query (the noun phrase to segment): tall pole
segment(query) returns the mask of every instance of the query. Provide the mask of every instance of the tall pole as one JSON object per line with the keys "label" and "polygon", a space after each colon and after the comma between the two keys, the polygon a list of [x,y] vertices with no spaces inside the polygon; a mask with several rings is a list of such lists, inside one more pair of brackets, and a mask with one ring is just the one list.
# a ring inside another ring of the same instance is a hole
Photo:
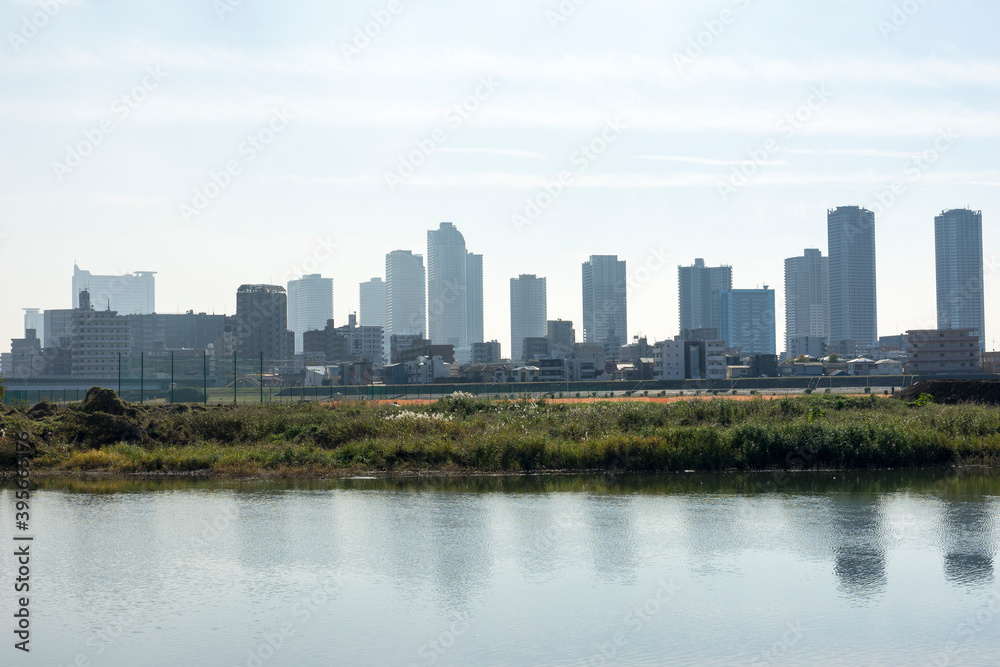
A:
{"label": "tall pole", "polygon": [[144,403],[144,352],[140,350],[140,404]]}
{"label": "tall pole", "polygon": [[118,393],[121,397],[121,351],[118,354]]}
{"label": "tall pole", "polygon": [[207,405],[207,349],[203,353],[203,404]]}
{"label": "tall pole", "polygon": [[234,387],[234,406],[237,402],[237,357],[234,349],[233,360],[233,369],[234,379],[233,383]]}
{"label": "tall pole", "polygon": [[260,401],[263,405],[263,353],[261,350],[260,355],[260,369],[259,373],[260,395]]}
{"label": "tall pole", "polygon": [[170,351],[170,370],[171,374],[170,393],[170,403],[173,404],[174,402],[174,351]]}

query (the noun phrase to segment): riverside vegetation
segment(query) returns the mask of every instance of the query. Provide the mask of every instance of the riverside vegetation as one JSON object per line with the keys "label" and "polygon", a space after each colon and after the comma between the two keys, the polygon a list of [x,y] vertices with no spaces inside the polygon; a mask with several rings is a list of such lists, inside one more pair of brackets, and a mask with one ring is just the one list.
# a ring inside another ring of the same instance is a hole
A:
{"label": "riverside vegetation", "polygon": [[917,401],[875,396],[843,397],[820,395],[742,401],[720,398],[663,402],[554,403],[543,400],[485,400],[459,394],[422,406],[401,406],[350,401],[330,404],[200,406],[187,404],[148,406],[124,403],[112,390],[93,388],[83,403],[60,407],[44,401],[28,409],[7,408],[0,416],[0,468],[9,472],[15,468],[14,434],[27,431],[37,448],[33,469],[42,473],[198,473],[221,476],[319,476],[361,473],[576,471],[645,471],[888,468],[958,465],[994,465],[1000,463],[1000,408],[974,404],[937,405],[926,394]]}

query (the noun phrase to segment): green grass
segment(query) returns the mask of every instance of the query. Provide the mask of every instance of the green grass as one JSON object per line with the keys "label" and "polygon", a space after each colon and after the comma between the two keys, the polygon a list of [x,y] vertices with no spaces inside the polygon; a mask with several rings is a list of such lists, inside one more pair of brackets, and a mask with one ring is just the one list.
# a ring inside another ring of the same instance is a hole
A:
{"label": "green grass", "polygon": [[127,406],[122,415],[86,410],[85,404],[37,411],[9,411],[0,417],[0,427],[8,433],[0,442],[0,468],[10,470],[14,464],[13,432],[29,431],[37,446],[36,469],[57,472],[102,471],[121,474],[201,471],[217,475],[320,475],[362,471],[473,471],[496,472],[567,470],[635,471],[801,469],[824,468],[899,468],[1000,462],[1000,408],[975,405],[948,406],[910,403],[874,396],[855,398],[815,395],[775,400],[693,400],[667,404],[629,403],[556,404],[530,400],[494,401],[464,397],[443,399],[429,406],[404,408],[363,403],[221,406]]}

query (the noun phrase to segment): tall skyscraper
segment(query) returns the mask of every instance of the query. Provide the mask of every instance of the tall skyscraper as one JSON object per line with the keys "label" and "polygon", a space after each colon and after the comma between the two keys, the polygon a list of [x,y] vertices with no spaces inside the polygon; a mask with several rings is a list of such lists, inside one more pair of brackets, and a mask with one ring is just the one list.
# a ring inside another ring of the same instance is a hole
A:
{"label": "tall skyscraper", "polygon": [[877,310],[875,216],[873,212],[857,206],[847,206],[828,211],[830,338],[831,346],[847,353],[862,352],[877,346]]}
{"label": "tall skyscraper", "polygon": [[74,272],[72,280],[72,304],[76,308],[79,292],[86,290],[90,295],[90,302],[96,310],[115,310],[121,315],[138,314],[149,314],[155,312],[155,272],[141,271],[133,274],[113,275],[95,275],[74,265]]}
{"label": "tall skyscraper", "polygon": [[295,354],[301,354],[303,350],[303,334],[307,331],[323,330],[328,320],[333,319],[334,299],[332,278],[324,278],[319,274],[304,275],[301,279],[289,281],[287,293],[287,318],[288,328],[295,333]]}
{"label": "tall skyscraper", "polygon": [[424,335],[426,331],[426,309],[425,270],[423,256],[415,254],[408,250],[397,250],[386,254],[386,337],[389,338],[393,335],[414,334]]}
{"label": "tall skyscraper", "polygon": [[427,235],[427,288],[429,337],[434,344],[453,345],[458,348],[468,347],[467,252],[464,237],[451,222],[442,222],[437,230],[428,230]]}
{"label": "tall skyscraper", "polygon": [[619,359],[620,347],[627,342],[627,301],[626,264],[624,260],[619,261],[616,255],[595,255],[582,265],[584,342],[604,345],[606,359]]}
{"label": "tall skyscraper", "polygon": [[359,284],[359,298],[360,310],[359,317],[361,326],[381,326],[383,331],[387,331],[387,286],[380,276]]}
{"label": "tall skyscraper", "polygon": [[743,355],[776,354],[775,291],[766,287],[762,289],[731,289],[718,291],[719,301],[720,335],[728,347],[741,349]]}
{"label": "tall skyscraper", "polygon": [[484,310],[483,287],[483,255],[469,252],[466,261],[467,316],[467,339],[469,345],[484,342]]}
{"label": "tall skyscraper", "polygon": [[511,360],[522,360],[523,339],[527,337],[546,337],[547,305],[547,290],[546,277],[539,278],[532,274],[523,274],[516,278],[510,278]]}
{"label": "tall skyscraper", "polygon": [[240,285],[237,294],[236,328],[236,355],[246,359],[256,359],[262,354],[265,361],[273,362],[288,359],[294,349],[294,336],[287,329],[287,294],[282,286],[261,284],[251,285]]}
{"label": "tall skyscraper", "polygon": [[981,351],[985,350],[984,270],[982,236],[982,212],[965,209],[954,209],[943,212],[935,218],[935,240],[938,329],[973,329],[979,337]]}
{"label": "tall skyscraper", "polygon": [[732,289],[732,266],[706,267],[703,259],[698,258],[692,266],[678,267],[679,305],[680,325],[681,331],[697,329],[712,328],[718,330],[720,326],[719,317],[718,290]]}
{"label": "tall skyscraper", "polygon": [[804,354],[815,357],[823,356],[825,343],[829,338],[829,258],[823,256],[819,249],[805,249],[803,256],[785,259],[785,298],[786,320],[785,353],[794,358]]}

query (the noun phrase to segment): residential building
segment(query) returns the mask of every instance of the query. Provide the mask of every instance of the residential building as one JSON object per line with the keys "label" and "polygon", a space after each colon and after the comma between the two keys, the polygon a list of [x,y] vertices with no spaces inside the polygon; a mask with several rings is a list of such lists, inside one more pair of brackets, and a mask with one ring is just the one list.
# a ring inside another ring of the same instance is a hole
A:
{"label": "residential building", "polygon": [[978,373],[980,369],[980,341],[975,329],[938,329],[936,330],[913,330],[907,331],[906,357],[907,355],[906,372],[910,374]]}
{"label": "residential building", "polygon": [[474,253],[468,251],[466,259],[467,331],[467,344],[480,343],[484,341],[484,306],[483,283],[483,255]]}
{"label": "residential building", "polygon": [[71,345],[72,333],[72,319],[75,308],[73,309],[48,309],[43,311],[43,333],[42,340],[44,349],[69,349]]}
{"label": "residential building", "polygon": [[287,296],[285,288],[277,285],[245,284],[239,287],[237,294],[236,327],[236,355],[245,359],[254,359],[263,355],[263,360],[271,362],[281,361],[291,358],[294,351],[294,337],[287,327]]}
{"label": "residential building", "polygon": [[456,347],[468,347],[467,251],[464,237],[451,222],[442,222],[438,229],[427,231],[427,279],[428,325],[429,338],[436,344],[447,344]]}
{"label": "residential building", "polygon": [[[544,358],[550,358],[554,357],[550,349],[548,337],[524,337],[522,340],[522,348],[520,358],[523,361],[533,361]],[[570,358],[568,356],[559,358]]]}
{"label": "residential building", "polygon": [[39,308],[24,308],[24,329],[26,333],[30,329],[34,329],[36,333],[36,338],[40,341],[44,341],[44,315]]}
{"label": "residential building", "polygon": [[718,290],[732,289],[732,266],[707,267],[703,259],[697,258],[692,266],[678,266],[679,303],[680,327],[682,332],[689,329],[712,328],[718,330],[720,326],[718,306]]}
{"label": "residential building", "polygon": [[720,335],[728,347],[741,349],[743,357],[761,354],[776,354],[775,292],[765,285],[763,289],[737,289],[719,290]]}
{"label": "residential building", "polygon": [[334,308],[334,287],[332,278],[324,278],[319,274],[310,274],[288,282],[287,297],[287,326],[295,335],[294,354],[301,354],[303,350],[302,337],[304,332],[323,328],[328,320],[333,318]]}
{"label": "residential building", "polygon": [[847,206],[828,211],[830,334],[830,344],[846,352],[853,346],[856,350],[868,351],[877,346],[877,306],[875,216],[873,212],[857,206]]}
{"label": "residential building", "polygon": [[985,314],[982,227],[982,212],[965,209],[951,209],[943,212],[935,218],[935,245],[937,301],[937,325],[939,329],[971,329],[979,338],[981,352],[985,350]]}
{"label": "residential building", "polygon": [[94,310],[89,299],[89,292],[85,289],[78,294],[79,306],[73,313],[72,323],[71,364],[71,376],[75,378],[100,379],[115,379],[119,377],[127,377],[129,372],[132,340],[129,320],[110,310]]}
{"label": "residential building", "polygon": [[369,364],[374,368],[381,368],[384,364],[384,334],[381,326],[358,326],[356,314],[349,314],[347,325],[336,327],[333,319],[328,320],[323,330],[306,331],[303,338],[304,352],[311,362],[322,354],[325,358],[324,364],[339,362],[363,362]]}
{"label": "residential building", "polygon": [[546,336],[547,303],[547,281],[532,274],[523,274],[516,278],[510,278],[511,357],[514,361],[524,360],[522,356],[524,338]]}
{"label": "residential building", "polygon": [[622,345],[627,342],[627,303],[626,262],[618,259],[616,255],[594,255],[582,265],[584,342],[602,345],[607,359],[617,359]]}
{"label": "residential building", "polygon": [[96,275],[75,265],[72,280],[72,305],[77,306],[79,292],[88,291],[91,303],[100,311],[112,310],[124,315],[140,313],[146,314],[155,312],[155,272],[142,271],[131,274],[113,275]]}
{"label": "residential building", "polygon": [[375,277],[359,284],[359,302],[360,306],[359,319],[361,326],[380,326],[385,333],[386,343],[389,342],[387,311],[387,286],[381,277]]}
{"label": "residential building", "polygon": [[386,254],[386,333],[390,338],[395,335],[416,335],[421,339],[427,331],[426,320],[426,303],[425,270],[423,256],[414,254],[408,250],[397,250]]}
{"label": "residential building", "polygon": [[787,357],[795,358],[803,354],[816,357],[823,356],[824,347],[829,337],[830,308],[829,295],[829,257],[823,257],[819,249],[806,249],[802,256],[785,259],[785,316],[786,320],[785,349]]}
{"label": "residential building", "polygon": [[130,321],[133,343],[132,348],[134,356],[144,351],[170,349],[189,349],[206,350],[210,345],[214,345],[224,332],[226,316],[189,311],[183,314],[137,314],[124,316]]}
{"label": "residential building", "polygon": [[474,342],[471,346],[471,364],[496,364],[500,363],[502,359],[501,346],[497,340],[486,342]]}
{"label": "residential building", "polygon": [[45,360],[43,356],[41,340],[39,340],[34,329],[28,328],[23,339],[11,339],[11,363],[9,369],[4,369],[4,374],[11,378],[36,378],[45,375]]}
{"label": "residential building", "polygon": [[553,358],[570,359],[574,354],[576,342],[575,331],[572,321],[558,320],[547,320],[545,335],[548,342],[548,355]]}

